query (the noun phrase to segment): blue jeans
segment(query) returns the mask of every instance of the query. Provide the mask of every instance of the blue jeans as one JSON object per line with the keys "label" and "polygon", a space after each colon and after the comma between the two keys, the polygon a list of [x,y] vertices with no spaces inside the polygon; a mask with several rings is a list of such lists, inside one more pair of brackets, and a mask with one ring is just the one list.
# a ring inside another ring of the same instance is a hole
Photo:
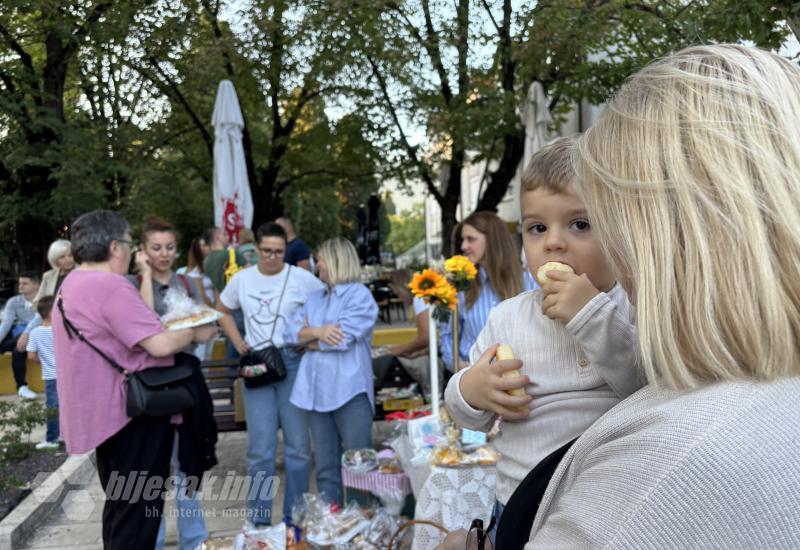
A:
{"label": "blue jeans", "polygon": [[46,415],[46,441],[51,442],[56,442],[59,437],[59,424],[58,409],[59,405],[55,379],[50,380],[44,380],[45,384],[45,395]]}
{"label": "blue jeans", "polygon": [[[178,460],[178,436],[176,432],[174,440],[171,462],[172,471],[175,478],[176,494],[176,504],[177,524],[179,539],[179,549],[184,550],[192,550],[202,543],[207,540],[209,534],[205,524],[203,512],[199,498],[196,492],[191,496],[187,495],[185,486],[186,474],[180,470]],[[166,533],[166,519],[162,514],[155,550],[163,550]]]}
{"label": "blue jeans", "polygon": [[311,435],[314,443],[317,487],[320,494],[324,494],[330,501],[342,504],[341,456],[344,450],[366,448],[372,448],[372,431],[373,409],[366,393],[361,393],[336,410],[324,413],[313,411],[309,413],[310,419]]}
{"label": "blue jeans", "polygon": [[246,456],[250,486],[248,493],[248,504],[247,519],[257,526],[271,525],[272,499],[277,488],[274,479],[278,428],[282,428],[286,474],[283,509],[284,518],[290,518],[293,504],[302,500],[302,495],[309,491],[310,471],[310,449],[307,412],[292,405],[289,400],[299,366],[300,356],[290,348],[282,348],[281,352],[287,371],[287,377],[279,382],[255,388],[243,388],[248,437],[248,446]]}
{"label": "blue jeans", "polygon": [[[244,318],[244,315],[241,309],[236,309],[231,314],[235,322],[241,336],[244,340],[246,334]],[[230,359],[237,358],[241,355],[236,350],[230,339],[226,339],[226,357]]]}
{"label": "blue jeans", "polygon": [[492,543],[493,548],[495,544],[497,532],[502,515],[505,507],[495,499],[495,503],[493,509],[492,516],[494,519],[494,523],[492,527],[488,532],[488,535]]}

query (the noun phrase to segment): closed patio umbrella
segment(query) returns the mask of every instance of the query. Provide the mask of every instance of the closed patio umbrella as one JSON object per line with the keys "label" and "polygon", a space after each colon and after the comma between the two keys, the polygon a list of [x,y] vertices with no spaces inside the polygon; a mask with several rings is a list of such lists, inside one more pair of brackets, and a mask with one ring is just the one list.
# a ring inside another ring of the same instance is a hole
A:
{"label": "closed patio umbrella", "polygon": [[551,140],[548,127],[552,120],[548,107],[547,101],[542,84],[535,80],[529,87],[525,105],[522,115],[522,121],[525,126],[525,133],[524,152],[522,162],[523,171],[532,155]]}
{"label": "closed patio umbrella", "polygon": [[251,226],[253,221],[253,202],[249,184],[242,140],[243,118],[236,93],[232,81],[223,80],[219,83],[212,120],[215,133],[213,183],[214,209],[215,224],[223,229],[232,244],[238,244],[238,233],[241,228]]}

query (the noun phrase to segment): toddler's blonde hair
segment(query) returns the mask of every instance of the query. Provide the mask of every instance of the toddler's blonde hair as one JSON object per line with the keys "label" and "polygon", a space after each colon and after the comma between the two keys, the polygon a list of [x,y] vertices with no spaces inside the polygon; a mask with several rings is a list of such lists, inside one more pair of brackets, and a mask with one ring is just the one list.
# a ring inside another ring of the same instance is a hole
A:
{"label": "toddler's blonde hair", "polygon": [[544,189],[553,193],[561,193],[574,182],[576,175],[574,160],[579,133],[559,138],[543,147],[532,155],[522,175],[520,193]]}

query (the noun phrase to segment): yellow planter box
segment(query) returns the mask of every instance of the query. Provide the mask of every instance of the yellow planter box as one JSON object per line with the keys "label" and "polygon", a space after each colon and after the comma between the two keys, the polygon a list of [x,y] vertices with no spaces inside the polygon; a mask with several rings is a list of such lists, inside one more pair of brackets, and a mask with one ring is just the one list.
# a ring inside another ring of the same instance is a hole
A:
{"label": "yellow planter box", "polygon": [[415,338],[417,331],[416,327],[403,327],[401,328],[386,328],[376,329],[373,334],[373,338],[372,345],[376,347],[381,346],[394,345],[407,343]]}
{"label": "yellow planter box", "polygon": [[[0,394],[16,394],[17,390],[13,375],[11,361],[12,357],[11,353],[0,354]],[[36,392],[44,392],[44,383],[41,377],[41,365],[38,363],[29,362],[27,364],[26,379],[30,389]]]}
{"label": "yellow planter box", "polygon": [[[414,339],[417,331],[415,327],[404,327],[400,328],[384,328],[375,330],[373,336],[373,346],[386,346],[406,343]],[[16,389],[11,364],[11,353],[0,354],[0,394],[16,394]],[[27,366],[26,379],[31,390],[38,392],[44,392],[44,384],[41,378],[41,364],[28,362]],[[212,354],[212,358],[217,359],[225,358],[225,342],[220,340],[215,343]]]}

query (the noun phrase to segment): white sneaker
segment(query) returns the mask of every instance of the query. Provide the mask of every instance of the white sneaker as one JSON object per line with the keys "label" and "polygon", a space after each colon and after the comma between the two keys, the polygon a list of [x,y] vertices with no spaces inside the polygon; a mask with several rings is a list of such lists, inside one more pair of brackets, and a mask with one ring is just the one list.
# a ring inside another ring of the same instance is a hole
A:
{"label": "white sneaker", "polygon": [[59,444],[56,442],[41,441],[34,446],[38,450],[54,450],[59,448]]}
{"label": "white sneaker", "polygon": [[21,399],[25,399],[32,400],[38,397],[37,393],[33,392],[27,385],[19,387],[18,394]]}

